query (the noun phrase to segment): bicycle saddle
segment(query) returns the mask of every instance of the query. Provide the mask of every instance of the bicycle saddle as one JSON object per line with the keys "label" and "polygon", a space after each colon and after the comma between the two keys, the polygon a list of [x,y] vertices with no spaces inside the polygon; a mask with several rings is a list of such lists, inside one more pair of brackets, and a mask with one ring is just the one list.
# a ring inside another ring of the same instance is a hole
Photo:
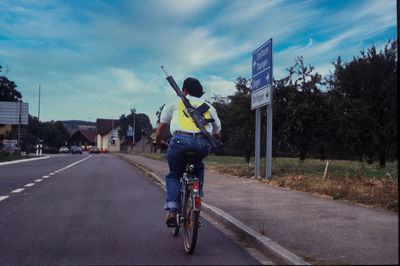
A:
{"label": "bicycle saddle", "polygon": [[186,153],[185,151],[185,156],[189,162],[190,161],[195,160],[197,156],[197,153],[191,151],[187,151]]}

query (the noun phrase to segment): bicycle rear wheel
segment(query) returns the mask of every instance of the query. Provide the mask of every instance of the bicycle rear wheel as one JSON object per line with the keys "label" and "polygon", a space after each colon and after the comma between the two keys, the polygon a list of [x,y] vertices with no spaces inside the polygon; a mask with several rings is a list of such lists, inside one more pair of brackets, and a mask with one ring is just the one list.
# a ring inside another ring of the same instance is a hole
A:
{"label": "bicycle rear wheel", "polygon": [[184,244],[185,252],[188,254],[192,254],[194,250],[196,245],[198,229],[199,225],[199,211],[194,211],[193,208],[193,202],[192,191],[193,190],[189,189],[186,194],[186,197],[184,207],[184,212],[185,218],[184,216],[183,231]]}

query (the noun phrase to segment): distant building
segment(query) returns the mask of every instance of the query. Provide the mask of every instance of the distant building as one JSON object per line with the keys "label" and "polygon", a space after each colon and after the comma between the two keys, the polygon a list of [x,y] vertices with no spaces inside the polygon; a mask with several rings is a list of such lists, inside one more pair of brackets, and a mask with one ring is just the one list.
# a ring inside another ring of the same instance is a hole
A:
{"label": "distant building", "polygon": [[88,146],[94,146],[96,141],[96,134],[95,130],[78,130],[72,135],[68,141],[69,146],[78,146],[86,148]]}
{"label": "distant building", "polygon": [[0,125],[0,143],[3,144],[4,144],[3,141],[4,139],[8,138],[11,133],[12,129],[12,126],[10,125]]}
{"label": "distant building", "polygon": [[96,129],[95,131],[97,136],[97,140],[96,142],[99,149],[106,149],[110,152],[119,152],[120,150],[120,146],[121,142],[118,135],[118,131],[120,130],[119,121],[120,120],[112,119],[97,119],[96,122]]}

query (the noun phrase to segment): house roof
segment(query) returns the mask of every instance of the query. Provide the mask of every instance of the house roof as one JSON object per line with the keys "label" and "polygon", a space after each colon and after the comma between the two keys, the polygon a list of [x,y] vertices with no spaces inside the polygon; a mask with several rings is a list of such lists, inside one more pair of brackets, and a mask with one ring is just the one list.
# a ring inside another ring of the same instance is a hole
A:
{"label": "house roof", "polygon": [[82,136],[88,143],[92,143],[96,141],[95,140],[96,135],[94,130],[77,130],[70,138],[70,140],[82,138],[79,136]]}
{"label": "house roof", "polygon": [[95,142],[96,134],[97,133],[93,130],[79,130],[80,133],[87,139],[91,142]]}
{"label": "house roof", "polygon": [[116,128],[119,124],[119,120],[115,119],[97,119],[96,122],[96,126],[97,134],[103,135],[110,131],[113,127]]}

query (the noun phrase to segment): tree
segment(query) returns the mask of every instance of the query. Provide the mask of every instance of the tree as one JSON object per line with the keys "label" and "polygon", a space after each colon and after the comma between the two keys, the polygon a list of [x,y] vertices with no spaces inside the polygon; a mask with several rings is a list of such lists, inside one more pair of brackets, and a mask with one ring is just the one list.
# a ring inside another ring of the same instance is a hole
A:
{"label": "tree", "polygon": [[227,97],[214,96],[212,104],[216,109],[222,125],[222,137],[221,141],[225,144],[223,149],[225,153],[240,155],[244,156],[247,162],[249,162],[254,150],[254,137],[255,125],[254,118],[255,120],[254,112],[251,111],[251,90],[249,86],[249,82],[246,78],[238,77],[236,83],[236,90],[235,94]]}
{"label": "tree", "polygon": [[127,134],[128,128],[133,126],[133,121],[135,116],[135,128],[134,130],[135,134],[135,138],[134,142],[139,142],[142,137],[142,129],[148,130],[152,130],[152,125],[151,125],[149,117],[145,114],[141,113],[137,114],[135,108],[131,109],[131,115],[130,113],[127,117],[125,114],[121,115],[119,121],[120,127],[119,134],[119,138],[122,139],[124,138],[124,143],[127,144],[132,144],[132,137],[128,137]]}
{"label": "tree", "polygon": [[[281,127],[279,134],[283,138],[281,141],[298,151],[300,161],[304,161],[309,151],[317,146],[320,147],[324,143],[323,136],[325,136],[326,112],[323,107],[323,95],[318,86],[323,84],[321,75],[317,73],[313,74],[314,66],[305,66],[304,61],[302,56],[296,58],[295,65],[288,69],[289,75],[285,78],[277,82],[275,103],[275,110],[277,114],[275,120],[275,127],[279,122]],[[276,118],[282,118],[282,121],[277,121]],[[324,152],[322,152],[322,158],[324,158]]]}
{"label": "tree", "polygon": [[66,145],[66,141],[70,138],[70,133],[63,123],[59,121],[55,122],[51,121],[49,122],[40,123],[40,131],[39,138],[43,140],[44,140],[44,144],[48,145],[49,147],[56,148]]}
{"label": "tree", "polygon": [[[16,91],[17,86],[14,81],[10,81],[7,77],[3,76],[0,76],[0,101],[11,101],[15,102],[18,101],[22,101],[22,95],[17,89]],[[0,73],[3,72],[1,71],[2,67],[2,66],[0,66]]]}
{"label": "tree", "polygon": [[333,64],[335,68],[334,73],[329,77],[328,81],[330,85],[330,93],[337,106],[336,110],[338,114],[337,123],[339,127],[338,137],[346,140],[351,149],[360,157],[365,155],[371,164],[377,152],[379,156],[380,167],[384,167],[386,159],[388,153],[397,156],[397,51],[397,42],[389,40],[382,50],[378,53],[374,45],[366,51],[361,50],[361,57],[354,57],[352,61],[343,63],[340,57]]}

